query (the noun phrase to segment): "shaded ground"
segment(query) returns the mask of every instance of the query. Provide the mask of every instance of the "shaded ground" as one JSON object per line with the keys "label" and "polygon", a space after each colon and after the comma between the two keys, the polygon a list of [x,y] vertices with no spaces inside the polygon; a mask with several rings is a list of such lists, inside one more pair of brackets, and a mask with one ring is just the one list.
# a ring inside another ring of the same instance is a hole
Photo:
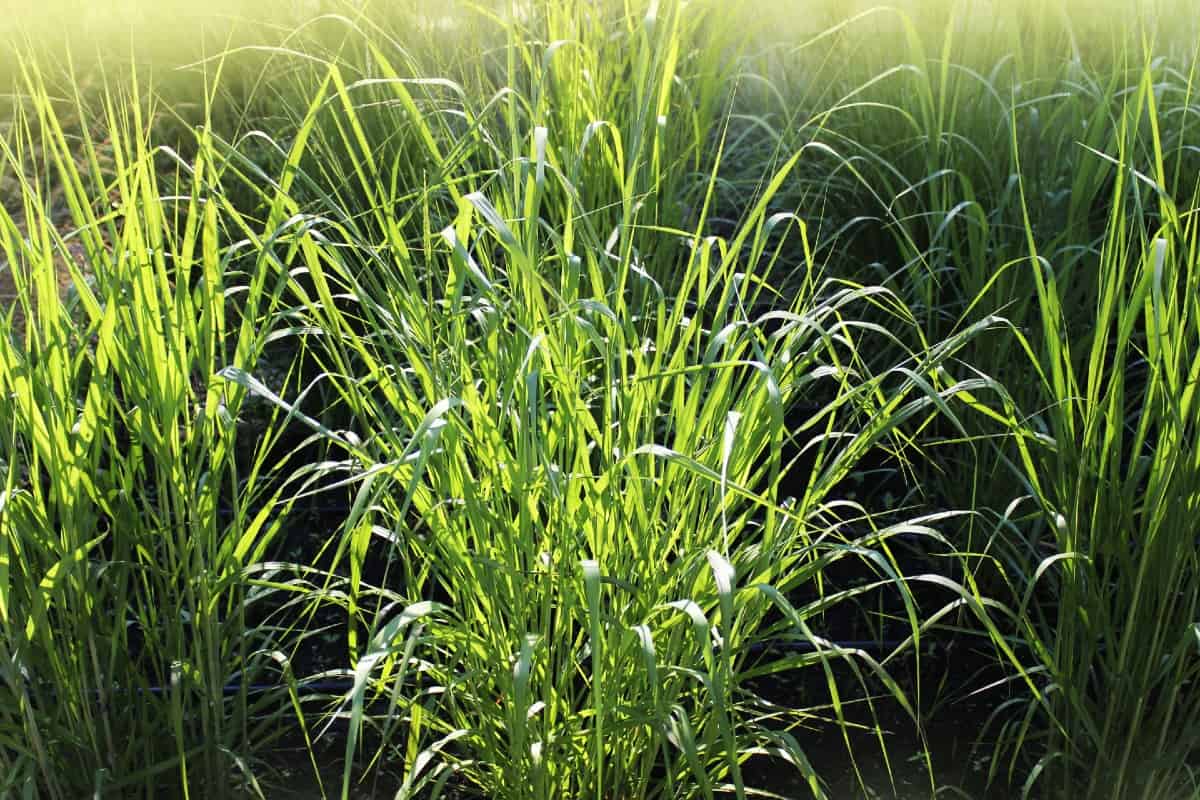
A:
{"label": "shaded ground", "polygon": [[[12,314],[12,330],[18,336],[23,336],[27,323],[25,310],[18,301],[18,292],[12,266],[8,262],[4,249],[0,246],[0,315]],[[66,262],[61,254],[56,260],[56,270],[60,298],[66,299],[74,285]],[[87,268],[83,244],[77,239],[68,239],[66,243],[68,255],[81,267]],[[61,236],[67,237],[75,228],[69,219],[64,215],[56,220],[56,229]],[[24,237],[28,235],[25,221],[22,214],[18,213],[13,215],[20,236]],[[8,234],[0,230],[0,238]]]}
{"label": "shaded ground", "polygon": [[[976,745],[997,703],[1007,700],[1002,689],[979,695],[970,695],[971,690],[1003,676],[992,654],[972,650],[969,641],[948,640],[922,658],[919,682],[912,663],[887,665],[890,673],[914,705],[920,695],[921,732],[897,702],[889,698],[883,686],[873,679],[862,688],[846,669],[834,668],[845,703],[844,715],[851,724],[845,736],[835,724],[825,724],[813,732],[797,731],[796,736],[811,764],[825,782],[830,800],[921,800],[935,797],[971,800],[1008,800],[1012,794],[997,786],[989,791],[986,782],[992,743],[986,740]],[[821,669],[809,669],[779,676],[756,687],[770,702],[800,707],[819,702],[828,695]],[[776,763],[762,762],[756,774],[747,769],[757,785],[786,798],[809,798],[812,794],[795,770],[779,768]],[[871,708],[860,699],[868,693],[875,699]]]}
{"label": "shaded ground", "polygon": [[[880,686],[866,687],[877,698],[872,712],[859,700],[848,674],[838,676],[839,683],[846,677],[846,718],[861,727],[851,728],[846,739],[833,723],[793,731],[805,754],[824,782],[829,800],[1008,800],[1013,795],[1001,787],[986,788],[990,743],[975,744],[1000,696],[964,697],[965,688],[978,684],[977,670],[986,654],[959,651],[951,659],[947,652],[929,657],[931,663],[921,669],[930,687],[923,701],[927,707],[941,700],[923,723],[924,745],[913,722],[895,702],[879,698]],[[320,771],[318,780],[301,741],[288,742],[267,759],[271,766],[267,797],[288,800],[315,800],[340,797],[345,739],[336,731],[317,742],[315,756]],[[803,707],[818,703],[827,692],[819,668],[788,673],[754,687],[773,703]],[[776,760],[752,759],[743,766],[748,785],[793,800],[813,797],[798,771]],[[361,763],[355,766],[349,796],[355,800],[393,798],[403,778],[384,761],[382,768],[362,782]],[[910,694],[914,693],[913,676],[897,666],[893,673]],[[447,800],[479,800],[478,796],[451,788],[443,797]],[[946,678],[952,693],[936,698],[935,685]],[[886,759],[880,747],[880,736],[887,748]]]}
{"label": "shaded ground", "polygon": [[[987,764],[978,754],[973,755],[971,746],[989,711],[986,707],[968,706],[940,716],[925,727],[937,784],[932,784],[920,741],[910,732],[911,726],[898,719],[895,728],[884,734],[890,751],[887,762],[882,758],[874,732],[850,734],[858,755],[852,762],[840,732],[832,729],[803,742],[808,757],[826,783],[830,800],[928,800],[933,797],[978,800],[1005,797],[1001,792],[984,792]],[[316,800],[339,797],[342,777],[340,741],[318,750],[319,783],[303,749],[291,749],[277,753],[273,759],[275,771],[267,796],[284,800]],[[787,765],[751,763],[746,764],[746,778],[753,786],[793,800],[813,797],[802,778]],[[380,800],[393,797],[400,783],[399,776],[387,773],[360,783],[356,771],[349,796],[355,800]],[[466,800],[468,795],[452,790],[445,800]]]}

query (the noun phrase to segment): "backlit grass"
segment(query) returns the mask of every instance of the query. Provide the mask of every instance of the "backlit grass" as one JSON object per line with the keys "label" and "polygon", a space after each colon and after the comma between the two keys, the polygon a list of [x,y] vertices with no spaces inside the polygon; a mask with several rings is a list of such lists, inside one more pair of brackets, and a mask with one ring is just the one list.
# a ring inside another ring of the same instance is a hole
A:
{"label": "backlit grass", "polygon": [[[0,794],[27,797],[274,796],[281,745],[299,746],[327,796],[357,797],[385,774],[396,797],[578,798],[757,796],[772,772],[793,771],[812,796],[825,795],[824,764],[808,757],[815,728],[839,731],[852,767],[889,761],[896,736],[919,741],[930,710],[977,689],[997,710],[974,724],[998,796],[1179,798],[1196,793],[1198,604],[1195,510],[1200,494],[1195,388],[1200,372],[1194,19],[1165,3],[1120,18],[1056,4],[939,4],[859,11],[615,1],[448,5],[339,3],[194,9],[196,35],[179,42],[133,6],[101,25],[48,6],[6,35],[10,88],[0,141],[0,269],[10,290],[0,330],[0,568]],[[951,686],[924,646],[975,643],[990,660],[977,681]],[[922,785],[940,790],[938,752],[926,753]],[[783,702],[763,688],[783,678],[803,687]],[[885,707],[912,722],[906,731],[883,730]],[[90,52],[115,35],[120,56]],[[326,507],[316,531],[300,509]]]}

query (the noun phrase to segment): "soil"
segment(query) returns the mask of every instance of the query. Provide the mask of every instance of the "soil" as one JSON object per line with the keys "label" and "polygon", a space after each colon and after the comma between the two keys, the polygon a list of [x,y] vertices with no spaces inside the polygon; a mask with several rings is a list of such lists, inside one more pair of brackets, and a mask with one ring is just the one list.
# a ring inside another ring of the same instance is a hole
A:
{"label": "soil", "polygon": [[[995,704],[990,698],[960,699],[922,721],[923,744],[914,722],[895,703],[877,699],[872,713],[852,698],[847,706],[846,718],[866,726],[843,735],[833,723],[794,732],[806,756],[821,777],[826,796],[834,800],[927,800],[931,798],[956,798],[962,800],[999,800],[1012,796],[1001,788],[987,786],[988,742],[976,743]],[[269,797],[290,800],[315,800],[340,797],[344,738],[336,733],[317,742],[315,772],[301,741],[279,748],[267,759],[270,766],[263,787]],[[742,769],[748,786],[791,800],[800,800],[814,796],[798,771],[778,760],[750,759]],[[824,690],[823,677],[814,669],[779,678],[759,688],[775,702],[803,704]],[[394,797],[402,778],[387,768],[386,756],[380,769],[365,777],[357,767],[352,774],[350,798],[361,800]],[[478,796],[450,786],[444,800],[479,800]],[[880,737],[888,750],[885,758],[881,749]],[[978,660],[967,657],[961,663]]]}
{"label": "soil", "polygon": [[[869,685],[860,689],[852,678],[845,682],[847,720],[858,725],[848,728],[844,739],[841,728],[830,723],[813,730],[795,733],[808,759],[826,784],[825,791],[832,800],[919,800],[933,797],[972,800],[998,800],[1012,796],[1000,786],[987,786],[990,746],[984,737],[989,717],[1004,698],[1001,691],[969,697],[968,690],[981,684],[980,671],[995,667],[995,659],[982,652],[974,652],[959,645],[958,649],[944,647],[923,659],[922,667],[921,729],[895,701],[883,695],[883,686]],[[782,705],[805,704],[827,693],[820,670],[812,669],[783,676],[757,688],[769,699]],[[747,777],[757,786],[787,798],[805,798],[813,796],[798,772],[777,762],[748,764]],[[911,700],[915,698],[917,681],[912,662],[900,667],[888,666]],[[874,699],[872,709],[861,701],[868,692]],[[944,695],[939,692],[941,684],[951,687]]]}
{"label": "soil", "polygon": [[[18,337],[23,338],[27,323],[25,311],[18,301],[18,293],[14,278],[12,267],[5,258],[4,252],[0,249],[0,315],[12,314],[12,330]],[[60,214],[55,216],[55,227],[60,236],[65,237],[67,254],[86,274],[87,268],[86,254],[82,242],[75,238],[67,238],[75,229],[67,214]],[[55,261],[57,280],[60,298],[66,300],[74,284],[65,257],[60,253]],[[18,212],[11,214],[21,237],[27,236],[27,226],[23,213]],[[0,230],[0,236],[6,235]]]}

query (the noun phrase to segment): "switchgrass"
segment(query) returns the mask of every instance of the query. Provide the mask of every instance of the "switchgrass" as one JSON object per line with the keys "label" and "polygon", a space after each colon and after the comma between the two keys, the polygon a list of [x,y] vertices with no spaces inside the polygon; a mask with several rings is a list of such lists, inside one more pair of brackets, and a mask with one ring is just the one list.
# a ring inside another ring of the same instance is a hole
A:
{"label": "switchgrass", "polygon": [[[1196,575],[1194,435],[1191,383],[1195,381],[1193,307],[1196,128],[1194,39],[1167,29],[1188,16],[1152,9],[1120,33],[1068,6],[979,18],[958,4],[948,22],[922,26],[919,15],[874,11],[796,47],[772,47],[755,61],[771,75],[770,91],[750,99],[775,138],[824,141],[834,156],[819,167],[843,177],[805,180],[800,196],[822,209],[816,248],[845,271],[877,275],[907,301],[932,341],[999,309],[1016,329],[974,339],[953,369],[977,370],[999,382],[1026,416],[1010,420],[1011,438],[990,448],[998,406],[965,423],[974,436],[963,446],[959,431],[931,429],[925,442],[943,468],[921,477],[934,501],[978,510],[957,546],[982,553],[971,569],[977,585],[998,592],[1016,588],[1010,610],[1027,648],[1019,680],[1036,680],[1032,693],[996,714],[1002,742],[992,776],[1038,796],[1185,796],[1195,792],[1194,688]],[[979,527],[993,511],[1001,525]],[[872,25],[872,36],[846,34]]]}
{"label": "switchgrass", "polygon": [[[854,656],[896,688],[869,656],[840,649],[818,633],[823,610],[880,587],[906,592],[886,544],[901,531],[933,536],[923,521],[874,531],[864,509],[831,501],[830,488],[901,421],[934,408],[919,378],[932,364],[910,364],[881,376],[860,375],[850,339],[873,336],[841,318],[872,292],[846,288],[818,301],[810,292],[774,314],[746,315],[762,285],[737,257],[676,231],[698,247],[677,264],[685,291],[670,303],[635,274],[603,263],[602,242],[558,241],[481,194],[469,194],[455,223],[421,245],[444,262],[445,285],[424,287],[405,258],[357,262],[361,247],[317,247],[342,233],[314,222],[298,243],[296,263],[315,283],[294,312],[298,326],[323,333],[312,347],[354,421],[352,429],[327,434],[347,455],[334,469],[360,488],[333,559],[350,575],[341,599],[350,617],[355,686],[346,701],[352,724],[362,724],[364,698],[382,694],[390,703],[383,722],[415,788],[458,771],[487,796],[705,796],[722,784],[744,793],[740,763],[750,752],[775,750],[799,766],[816,788],[815,774],[786,728],[806,716],[757,704],[747,682],[757,675]],[[784,409],[800,391],[827,388],[832,400],[801,427],[815,452],[806,483],[788,504],[780,494]],[[861,559],[877,580],[856,590],[821,592],[821,570],[842,559]],[[756,648],[775,638],[815,642],[815,653],[768,660]],[[388,560],[377,586],[361,578],[373,558]],[[796,592],[812,598],[798,608],[787,601]]]}
{"label": "switchgrass", "polygon": [[[799,768],[815,793],[821,784],[791,730],[814,712],[773,708],[754,695],[752,679],[800,667],[825,667],[827,695],[808,701],[843,722],[845,711],[831,661],[873,674],[913,714],[909,701],[871,655],[836,645],[819,632],[827,610],[881,590],[896,592],[907,610],[902,629],[916,642],[922,624],[888,542],[901,533],[938,539],[931,518],[877,528],[868,510],[838,499],[834,490],[865,454],[947,406],[958,391],[987,384],[940,385],[940,368],[982,325],[875,373],[858,355],[876,339],[890,348],[898,341],[885,327],[855,322],[855,309],[875,307],[900,329],[914,321],[887,291],[824,279],[809,260],[787,299],[766,282],[786,248],[807,249],[803,221],[770,205],[804,153],[797,153],[767,182],[728,239],[704,235],[716,181],[710,174],[697,197],[686,180],[709,142],[698,134],[694,95],[674,100],[664,73],[686,40],[688,7],[665,3],[660,14],[614,16],[630,48],[600,61],[582,16],[538,20],[549,27],[570,25],[583,58],[574,62],[510,22],[505,90],[479,109],[456,82],[436,81],[448,100],[417,102],[411,87],[375,47],[369,72],[389,77],[349,82],[334,64],[312,108],[311,170],[297,173],[312,211],[295,216],[280,259],[295,278],[280,334],[297,336],[320,367],[313,378],[338,398],[321,416],[347,420],[345,430],[309,422],[343,457],[323,469],[358,493],[332,547],[337,604],[348,614],[353,688],[346,696],[348,766],[367,721],[383,736],[378,757],[401,760],[406,796],[426,788],[437,795],[453,774],[489,797],[745,795],[752,786],[741,765],[751,755],[772,753]],[[835,562],[859,559],[873,579],[853,589],[825,590],[821,577]],[[692,229],[670,226],[662,216],[682,195],[697,206]],[[383,159],[364,131],[378,129],[380,106],[397,130]],[[294,405],[239,369],[222,373],[291,411]],[[770,641],[808,643],[801,655],[763,654]],[[519,92],[530,64],[545,70],[529,98]],[[633,80],[603,96],[589,91],[622,73]],[[801,397],[821,400],[804,420],[789,413]],[[384,716],[366,713],[371,698],[387,701]]]}
{"label": "switchgrass", "polygon": [[[1104,238],[1080,262],[1095,285],[1089,314],[1067,311],[1054,262],[1040,255],[1032,235],[1028,238],[1042,323],[1033,352],[1047,406],[1038,416],[1047,425],[1047,445],[1024,460],[1027,477],[1050,522],[1033,546],[1045,556],[1029,575],[1025,598],[1048,585],[1052,604],[1032,616],[1029,639],[1043,677],[1042,704],[1031,704],[1022,721],[1010,723],[1005,740],[1016,749],[1032,745],[1040,755],[1025,784],[1054,797],[1076,789],[1115,798],[1184,796],[1197,790],[1193,765],[1196,754],[1198,611],[1196,504],[1200,493],[1195,395],[1200,369],[1196,303],[1198,297],[1197,188],[1168,171],[1154,71],[1147,63],[1135,92],[1121,104],[1114,152],[1094,154],[1114,165]],[[1032,718],[1045,714],[1046,723],[1029,727]]]}
{"label": "switchgrass", "polygon": [[[151,107],[133,83],[103,93],[104,117],[89,119],[79,99],[49,97],[33,63],[27,63],[25,94],[14,103],[11,134],[2,144],[5,167],[20,182],[14,210],[0,212],[4,261],[17,293],[0,329],[0,415],[8,422],[0,452],[5,478],[0,500],[0,603],[4,795],[9,796],[140,795],[221,796],[252,775],[242,758],[279,733],[275,705],[247,695],[246,686],[279,671],[271,630],[248,625],[246,567],[259,559],[279,528],[286,502],[263,481],[269,429],[258,449],[237,443],[243,391],[212,377],[223,365],[253,365],[265,341],[260,322],[275,302],[268,271],[254,268],[261,240],[220,195],[212,142],[202,133],[190,164],[146,138]],[[73,116],[103,127],[109,151],[103,157],[91,137],[76,139],[59,121]],[[67,215],[49,199],[52,186],[61,192]]]}
{"label": "switchgrass", "polygon": [[[946,502],[965,503],[1002,523],[982,538],[974,525],[959,547],[982,554],[972,578],[998,592],[1010,581],[1016,590],[1010,610],[1027,648],[1019,679],[1035,682],[1029,695],[1004,705],[995,717],[1001,738],[992,776],[1036,796],[1185,797],[1195,792],[1196,549],[1195,524],[1188,520],[1196,501],[1194,282],[1196,185],[1195,46],[1151,23],[1108,45],[1069,25],[1050,43],[1022,39],[1022,30],[1044,37],[1054,26],[1034,25],[978,40],[952,22],[929,31],[900,16],[905,67],[879,63],[875,80],[861,81],[854,66],[845,70],[842,99],[807,122],[864,181],[851,181],[849,201],[823,187],[828,230],[850,220],[868,234],[886,284],[907,300],[933,340],[1000,308],[1016,330],[975,340],[961,366],[992,376],[1028,416],[1010,421],[1011,439],[994,448],[955,448],[955,430],[940,447],[952,478],[926,474],[926,486]],[[967,428],[990,437],[997,407]],[[928,57],[922,40],[932,34],[941,49]]]}

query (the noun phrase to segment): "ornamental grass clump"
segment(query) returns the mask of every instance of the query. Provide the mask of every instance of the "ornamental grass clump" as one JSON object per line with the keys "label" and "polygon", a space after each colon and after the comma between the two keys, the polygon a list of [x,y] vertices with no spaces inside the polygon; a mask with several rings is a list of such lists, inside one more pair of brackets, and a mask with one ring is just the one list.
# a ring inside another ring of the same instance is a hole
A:
{"label": "ornamental grass clump", "polygon": [[1088,319],[1066,305],[1054,257],[1042,255],[1032,234],[1026,239],[1042,323],[1028,347],[1046,403],[1033,421],[1041,444],[1021,451],[1025,477],[1044,512],[1044,525],[1031,531],[1028,552],[1043,556],[1017,572],[1024,598],[1020,609],[1040,691],[1026,703],[1024,714],[1004,718],[1002,744],[1010,771],[1027,755],[1035,762],[1024,782],[1027,794],[1058,797],[1082,787],[1088,795],[1121,798],[1176,797],[1194,793],[1200,666],[1200,585],[1198,578],[1196,510],[1200,491],[1200,419],[1194,406],[1200,369],[1198,201],[1194,180],[1166,169],[1164,126],[1152,64],[1148,60],[1139,85],[1120,105],[1115,148],[1091,154],[1113,167],[1104,238],[1079,263],[1088,270],[1095,302]]}
{"label": "ornamental grass clump", "polygon": [[[273,262],[291,276],[274,337],[294,339],[318,367],[310,379],[332,398],[328,410],[306,422],[335,452],[320,468],[325,480],[354,490],[352,509],[329,545],[330,583],[311,608],[330,601],[345,611],[352,685],[335,714],[350,721],[346,756],[391,763],[406,777],[401,796],[438,795],[451,780],[489,797],[705,797],[753,789],[743,764],[751,755],[772,755],[794,766],[818,795],[821,782],[794,731],[817,714],[846,720],[840,671],[874,679],[911,714],[913,705],[874,657],[833,643],[825,612],[876,592],[893,592],[901,599],[903,631],[915,644],[924,625],[888,542],[901,533],[937,540],[938,515],[886,526],[833,491],[865,454],[950,408],[958,392],[989,390],[985,378],[947,384],[943,365],[992,318],[926,350],[910,351],[884,326],[855,321],[868,308],[900,329],[914,324],[903,304],[886,290],[825,278],[809,260],[792,296],[782,297],[768,282],[783,251],[808,248],[803,220],[771,204],[806,153],[798,152],[767,180],[728,239],[704,234],[720,161],[720,139],[690,228],[666,226],[655,214],[694,187],[679,178],[689,166],[667,134],[678,111],[658,70],[643,69],[609,101],[624,109],[628,93],[664,111],[648,127],[594,116],[599,109],[544,106],[508,87],[499,105],[476,108],[458,91],[450,105],[468,126],[465,137],[444,126],[448,108],[422,106],[377,50],[375,92],[391,92],[416,155],[389,167],[376,161],[365,139],[355,86],[334,63],[314,100],[312,156],[331,145],[344,180],[301,168],[295,177],[306,198],[272,243]],[[825,670],[821,693],[782,710],[756,696],[754,679],[805,666]],[[645,53],[633,62],[659,65],[680,43],[656,37],[692,9],[669,2],[656,14],[621,21]],[[852,589],[825,589],[822,571],[852,559],[873,578]],[[220,374],[297,416],[296,403],[238,367]],[[425,176],[419,192],[378,194],[381,172],[420,168]],[[820,400],[813,412],[785,429],[784,420],[801,397]],[[862,355],[898,347],[895,365],[876,371]],[[942,578],[930,578],[982,614],[980,599]],[[800,443],[798,463],[783,459],[785,439]],[[557,56],[551,44],[529,60],[544,65]],[[348,765],[341,793],[352,793]]]}
{"label": "ornamental grass clump", "polygon": [[[0,210],[0,253],[16,291],[0,322],[0,417],[6,421],[0,451],[0,795],[25,797],[146,796],[218,797],[255,782],[247,757],[287,729],[277,720],[288,683],[277,678],[288,667],[277,632],[250,624],[248,568],[261,559],[280,526],[287,504],[265,458],[276,422],[254,433],[249,448],[238,419],[245,391],[213,376],[219,367],[256,364],[278,287],[261,263],[265,233],[234,210],[219,190],[217,150],[201,129],[190,162],[150,141],[147,130],[155,106],[134,80],[102,91],[98,113],[79,96],[65,100],[49,95],[34,62],[26,62],[24,92],[14,103],[10,133],[0,144],[0,159],[19,187],[14,210]],[[104,129],[108,151],[63,123],[66,118]],[[257,680],[278,686],[274,698],[246,692]],[[51,186],[61,193],[63,208],[49,201]]]}

